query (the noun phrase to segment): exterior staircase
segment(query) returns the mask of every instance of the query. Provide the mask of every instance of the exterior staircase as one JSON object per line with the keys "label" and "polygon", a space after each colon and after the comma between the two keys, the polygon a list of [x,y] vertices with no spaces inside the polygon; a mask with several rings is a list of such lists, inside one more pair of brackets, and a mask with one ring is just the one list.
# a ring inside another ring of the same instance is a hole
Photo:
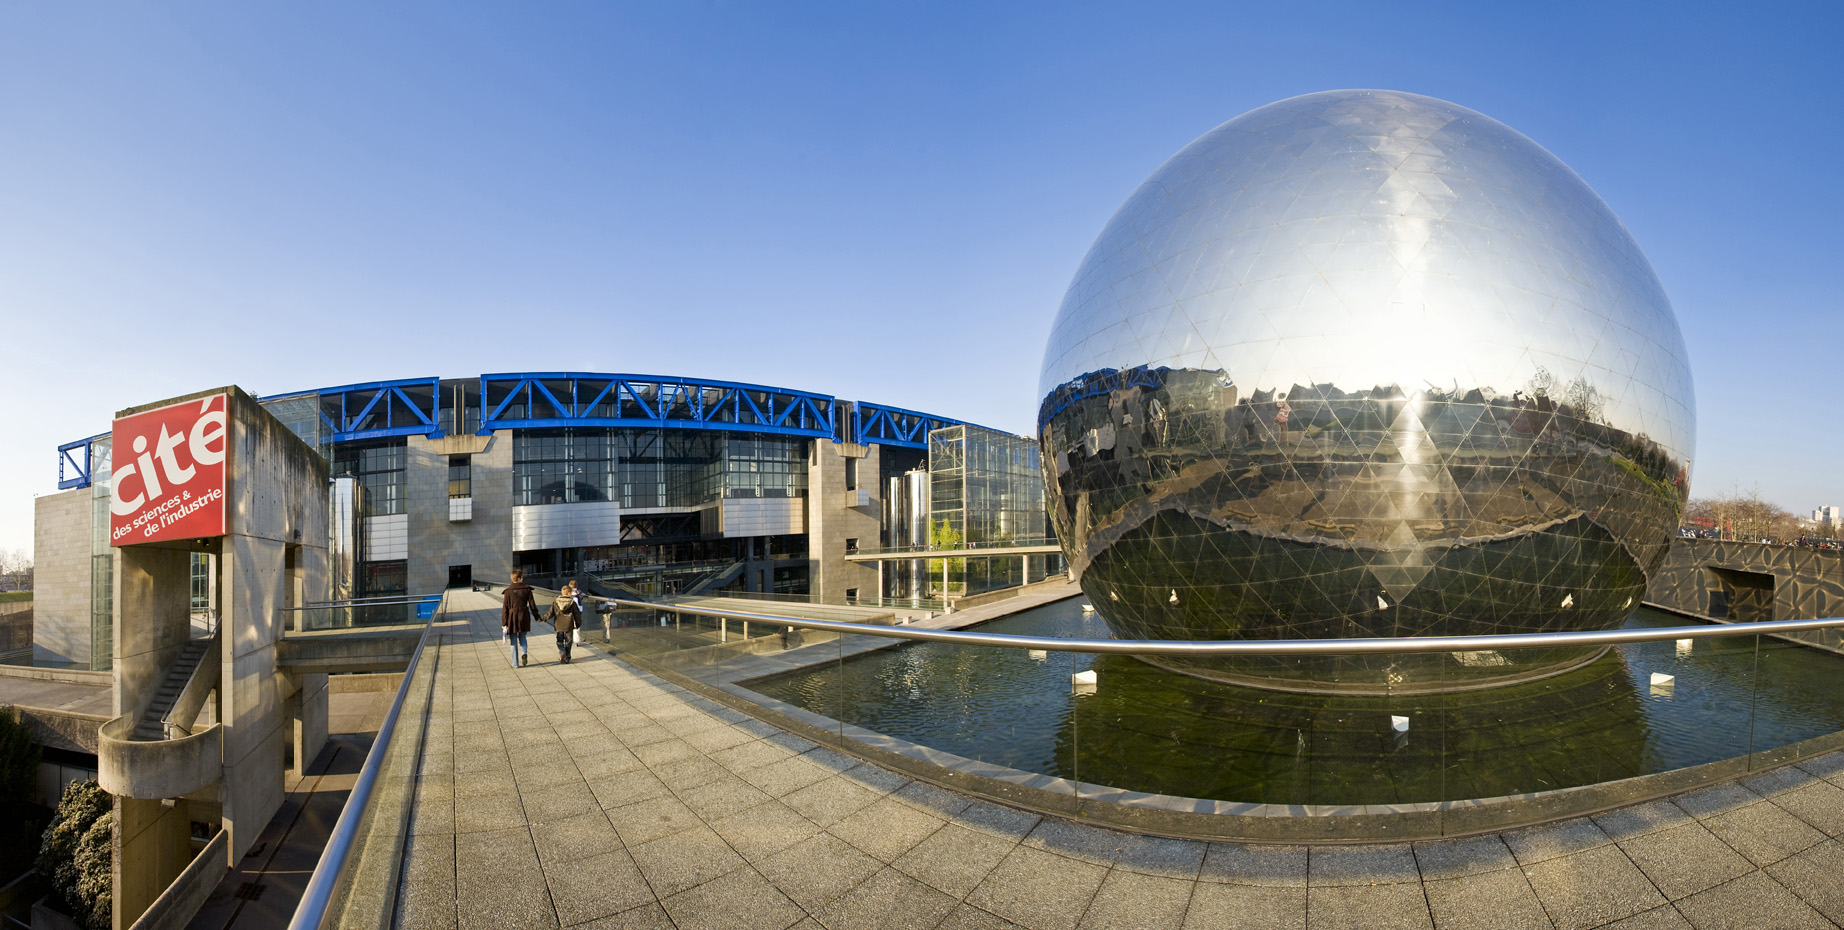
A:
{"label": "exterior staircase", "polygon": [[720,589],[734,580],[743,572],[747,563],[743,561],[737,561],[731,564],[717,568],[681,591],[679,596],[695,596]]}
{"label": "exterior staircase", "polygon": [[162,721],[173,708],[212,642],[208,638],[191,640],[182,647],[180,655],[169,669],[159,689],[132,732],[132,739],[138,741],[155,741],[167,739],[167,735]]}

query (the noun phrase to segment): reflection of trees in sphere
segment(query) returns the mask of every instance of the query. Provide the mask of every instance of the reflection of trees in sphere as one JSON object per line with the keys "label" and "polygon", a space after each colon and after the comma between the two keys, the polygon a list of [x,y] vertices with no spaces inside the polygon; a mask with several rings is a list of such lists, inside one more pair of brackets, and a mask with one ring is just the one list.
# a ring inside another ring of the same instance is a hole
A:
{"label": "reflection of trees in sphere", "polygon": [[[1441,100],[1387,91],[1336,91],[1289,99],[1242,115],[1195,140],[1143,182],[1101,232],[1067,291],[1045,350],[1039,425],[1054,522],[1084,591],[1118,634],[1129,638],[1270,639],[1510,633],[1610,628],[1622,622],[1666,551],[1687,492],[1694,417],[1691,380],[1674,314],[1647,260],[1607,206],[1568,168],[1527,138],[1489,118]],[[1422,689],[1475,685],[1554,671],[1590,657],[1570,649],[1543,653],[1184,663],[1187,671],[1293,688]]]}

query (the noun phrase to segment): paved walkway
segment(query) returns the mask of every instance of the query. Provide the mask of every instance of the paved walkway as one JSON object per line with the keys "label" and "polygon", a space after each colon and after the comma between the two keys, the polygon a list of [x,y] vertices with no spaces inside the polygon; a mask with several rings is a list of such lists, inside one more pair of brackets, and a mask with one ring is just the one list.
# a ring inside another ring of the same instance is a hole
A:
{"label": "paved walkway", "polygon": [[398,924],[410,928],[857,928],[1427,928],[1772,928],[1833,927],[1844,915],[1844,753],[1663,801],[1527,830],[1457,841],[1348,847],[1265,846],[1168,840],[1073,824],[955,795],[815,745],[599,655],[558,666],[548,635],[533,634],[533,667],[513,670],[498,636],[496,600],[485,595],[457,595],[467,623],[444,643]]}

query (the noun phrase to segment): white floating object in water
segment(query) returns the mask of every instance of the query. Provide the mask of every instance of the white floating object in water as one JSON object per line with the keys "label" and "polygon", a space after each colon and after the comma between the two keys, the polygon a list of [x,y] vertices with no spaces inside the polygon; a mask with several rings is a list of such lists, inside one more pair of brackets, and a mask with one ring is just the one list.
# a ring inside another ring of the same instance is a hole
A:
{"label": "white floating object in water", "polygon": [[1071,677],[1072,683],[1076,685],[1088,685],[1092,686],[1098,684],[1098,674],[1092,669],[1075,673]]}
{"label": "white floating object in water", "polygon": [[1561,603],[1561,608],[1571,608],[1574,604],[1574,599],[1572,593],[1565,595],[1565,596]]}
{"label": "white floating object in water", "polygon": [[1028,650],[1028,654],[1031,659],[1039,661],[1043,661],[1047,660],[1047,650],[1040,650],[1035,649]]}
{"label": "white floating object in water", "polygon": [[1081,604],[1081,611],[1084,613],[1092,613],[1096,610],[1093,605],[1088,603]]}
{"label": "white floating object in water", "polygon": [[1393,715],[1390,717],[1391,723],[1391,728],[1394,732],[1401,733],[1407,733],[1409,729],[1410,725],[1409,717]]}
{"label": "white floating object in water", "polygon": [[1683,657],[1688,656],[1692,653],[1693,647],[1693,639],[1685,638],[1675,640],[1675,652],[1678,657]]}
{"label": "white floating object in water", "polygon": [[1388,602],[1380,595],[1377,598],[1377,604],[1379,609],[1388,609],[1390,606]]}
{"label": "white floating object in water", "polygon": [[1179,604],[1179,599],[1176,593],[1175,589],[1173,589],[1170,594],[1168,601],[1170,604],[1175,605]]}
{"label": "white floating object in water", "polygon": [[1653,688],[1664,688],[1673,687],[1675,680],[1675,676],[1667,674],[1654,672],[1650,676],[1650,683]]}

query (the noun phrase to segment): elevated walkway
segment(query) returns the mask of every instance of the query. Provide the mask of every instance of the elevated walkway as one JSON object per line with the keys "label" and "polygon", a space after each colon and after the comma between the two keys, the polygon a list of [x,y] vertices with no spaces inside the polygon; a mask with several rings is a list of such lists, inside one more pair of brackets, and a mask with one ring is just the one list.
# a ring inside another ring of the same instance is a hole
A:
{"label": "elevated walkway", "polygon": [[1053,542],[1016,545],[998,544],[948,549],[922,549],[903,547],[895,548],[861,549],[843,556],[846,561],[857,562],[931,560],[949,558],[975,558],[1012,557],[1045,554],[1061,554],[1062,550],[1059,544]]}
{"label": "elevated walkway", "polygon": [[514,670],[497,627],[497,597],[468,595],[465,629],[443,643],[394,926],[418,930],[518,927],[748,927],[1133,928],[1337,927],[1827,927],[1844,920],[1844,896],[1834,879],[1844,862],[1844,754],[1833,754],[1681,796],[1504,834],[1354,847],[1259,845],[1152,837],[1099,828],[973,799],[822,747],[621,662],[592,653],[565,667],[546,643],[533,642],[534,665]]}

